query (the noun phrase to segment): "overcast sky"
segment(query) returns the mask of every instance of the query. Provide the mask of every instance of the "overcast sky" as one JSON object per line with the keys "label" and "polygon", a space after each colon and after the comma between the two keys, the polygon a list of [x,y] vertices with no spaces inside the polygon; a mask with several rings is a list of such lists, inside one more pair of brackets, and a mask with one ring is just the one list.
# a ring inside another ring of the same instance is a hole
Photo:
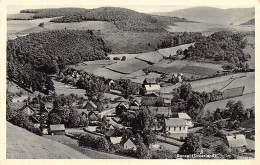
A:
{"label": "overcast sky", "polygon": [[[131,9],[136,11],[145,13],[158,12],[168,12],[176,10],[194,7],[196,7],[197,6],[192,6],[184,5],[186,6],[180,5],[173,5],[175,6],[169,5],[160,5],[162,6],[156,5],[144,5],[146,6],[138,5],[130,5],[126,6],[112,6],[115,7],[121,7]],[[12,6],[8,6],[7,9],[7,14],[10,14],[19,13],[20,10],[27,9],[47,8],[52,8],[69,7],[73,7],[86,8],[88,9],[102,7],[104,6],[81,6],[83,5],[78,6],[74,5],[68,6],[46,6],[42,5],[38,6],[32,6],[26,5],[28,6],[24,6],[18,5],[20,6],[15,5]],[[233,6],[222,5],[224,6],[209,6],[223,9],[232,8],[249,8],[253,6],[237,6],[231,5]]]}

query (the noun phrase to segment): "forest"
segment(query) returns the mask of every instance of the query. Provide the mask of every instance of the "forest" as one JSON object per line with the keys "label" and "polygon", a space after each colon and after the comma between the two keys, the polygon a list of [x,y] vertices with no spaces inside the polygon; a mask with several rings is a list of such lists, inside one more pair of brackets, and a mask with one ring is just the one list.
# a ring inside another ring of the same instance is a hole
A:
{"label": "forest", "polygon": [[203,38],[194,44],[194,46],[190,46],[188,49],[184,50],[184,54],[187,59],[194,60],[202,60],[209,61],[222,62],[224,65],[224,69],[231,70],[231,69],[240,68],[244,70],[248,67],[248,66],[246,62],[247,61],[251,58],[250,54],[244,54],[243,50],[248,42],[242,38],[247,34],[239,33],[240,32],[235,33],[230,31],[219,31],[221,32],[216,32],[211,35],[207,37]]}
{"label": "forest", "polygon": [[9,40],[7,43],[7,75],[9,79],[15,82],[19,85],[26,88],[32,88],[32,91],[37,90],[44,93],[48,94],[49,90],[54,90],[53,84],[50,79],[47,75],[52,74],[58,73],[60,69],[63,69],[66,65],[71,64],[75,64],[79,62],[93,60],[98,60],[107,59],[107,53],[111,51],[105,44],[102,38],[96,36],[93,32],[89,30],[85,31],[73,30],[55,30],[51,31],[47,31],[38,33],[32,33],[27,36],[23,37],[19,37],[14,40]]}

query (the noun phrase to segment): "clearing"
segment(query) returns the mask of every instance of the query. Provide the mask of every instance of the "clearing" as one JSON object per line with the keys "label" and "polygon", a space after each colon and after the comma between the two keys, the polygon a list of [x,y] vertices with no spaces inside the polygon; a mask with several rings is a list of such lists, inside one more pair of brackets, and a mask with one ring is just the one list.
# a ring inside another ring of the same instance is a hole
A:
{"label": "clearing", "polygon": [[49,139],[44,138],[40,136],[34,134],[22,128],[15,126],[8,122],[6,122],[7,126],[6,131],[7,132],[6,136],[7,140],[6,149],[6,158],[9,159],[86,159],[91,158],[63,144],[54,141]]}
{"label": "clearing", "polygon": [[83,89],[79,89],[67,84],[65,84],[61,82],[55,81],[57,80],[52,80],[54,84],[56,94],[59,95],[61,94],[68,95],[72,93],[79,96],[86,97],[85,95],[86,91]]}
{"label": "clearing", "polygon": [[142,69],[150,66],[147,62],[136,59],[128,59],[130,60],[122,61],[118,62],[114,64],[106,66],[106,68],[116,72],[124,74],[128,74]]}

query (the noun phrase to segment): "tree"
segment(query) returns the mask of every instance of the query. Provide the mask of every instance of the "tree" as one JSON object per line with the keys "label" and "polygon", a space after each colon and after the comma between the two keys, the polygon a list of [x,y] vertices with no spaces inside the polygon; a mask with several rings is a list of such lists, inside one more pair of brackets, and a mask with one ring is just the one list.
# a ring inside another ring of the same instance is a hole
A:
{"label": "tree", "polygon": [[104,151],[109,151],[109,144],[107,140],[106,141],[105,137],[98,137],[96,140],[96,145],[97,149]]}
{"label": "tree", "polygon": [[187,138],[186,136],[185,141],[179,150],[178,153],[184,155],[192,154],[196,154],[201,152],[201,140],[199,136],[192,133],[188,133]]}
{"label": "tree", "polygon": [[122,57],[121,61],[125,61],[126,60],[126,56],[122,56]]}
{"label": "tree", "polygon": [[192,92],[192,88],[190,84],[188,83],[183,83],[177,90],[179,94],[181,99],[186,100],[188,100],[189,99]]}
{"label": "tree", "polygon": [[42,22],[37,26],[41,27],[44,27],[44,22]]}
{"label": "tree", "polygon": [[68,124],[67,122],[68,127],[78,127],[80,124],[80,117],[77,111],[73,110],[72,111],[69,115],[68,120]]}
{"label": "tree", "polygon": [[50,124],[60,124],[61,122],[61,117],[56,113],[51,113],[49,116],[49,120]]}
{"label": "tree", "polygon": [[138,158],[143,159],[149,159],[150,158],[150,154],[148,149],[146,148],[148,147],[143,144],[145,143],[140,143],[137,147],[136,153]]}
{"label": "tree", "polygon": [[119,57],[115,57],[114,56],[113,60],[117,61],[121,59]]}

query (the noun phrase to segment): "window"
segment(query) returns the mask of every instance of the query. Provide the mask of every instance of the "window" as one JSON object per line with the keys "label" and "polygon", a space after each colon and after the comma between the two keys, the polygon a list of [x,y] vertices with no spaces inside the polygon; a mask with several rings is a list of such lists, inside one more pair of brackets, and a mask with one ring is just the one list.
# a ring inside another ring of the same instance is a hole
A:
{"label": "window", "polygon": [[180,129],[181,131],[181,126]]}
{"label": "window", "polygon": [[169,129],[170,131],[170,126]]}
{"label": "window", "polygon": [[174,127],[174,131],[176,131],[176,127]]}

